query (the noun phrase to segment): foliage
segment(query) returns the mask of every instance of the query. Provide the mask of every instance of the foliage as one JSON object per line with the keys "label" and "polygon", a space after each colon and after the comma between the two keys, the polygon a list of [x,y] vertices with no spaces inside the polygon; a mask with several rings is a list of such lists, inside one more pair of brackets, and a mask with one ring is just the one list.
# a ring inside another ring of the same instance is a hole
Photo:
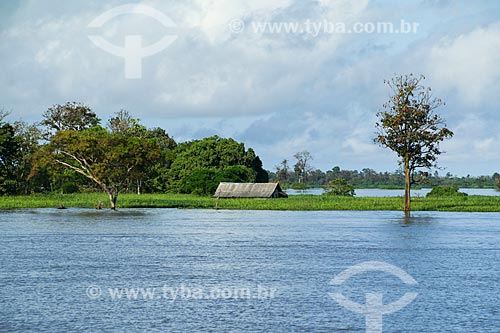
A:
{"label": "foliage", "polygon": [[86,177],[94,182],[108,194],[111,202],[111,208],[115,208],[118,193],[125,187],[128,181],[141,179],[148,167],[154,163],[160,156],[160,149],[156,140],[146,139],[120,134],[114,134],[99,126],[80,131],[68,130],[57,132],[52,138],[49,146],[49,150],[57,163]]}
{"label": "foliage", "polygon": [[422,76],[417,78],[410,74],[404,76],[400,75],[386,82],[392,91],[392,95],[389,101],[383,105],[383,110],[377,114],[379,120],[376,124],[378,134],[374,141],[382,146],[393,150],[398,156],[405,173],[405,213],[409,216],[410,208],[410,187],[414,180],[414,173],[419,168],[427,168],[436,167],[437,156],[441,154],[439,143],[445,139],[453,137],[453,132],[446,128],[444,121],[440,116],[434,113],[435,109],[444,104],[441,100],[433,97],[430,88],[425,87],[420,83],[426,78]]}
{"label": "foliage", "polygon": [[79,192],[79,189],[77,183],[72,181],[67,181],[63,183],[61,187],[61,193],[66,194],[70,194]]}
{"label": "foliage", "polygon": [[297,161],[295,165],[294,166],[294,170],[297,175],[299,184],[300,183],[307,182],[308,178],[309,175],[313,168],[311,167],[310,162],[313,159],[311,155],[308,151],[302,151],[297,153],[293,156],[295,157]]}
{"label": "foliage", "polygon": [[355,191],[354,186],[346,181],[345,179],[341,178],[337,178],[333,180],[329,183],[329,184],[325,186],[325,191],[326,189],[325,195],[342,196],[351,196],[351,197],[355,195]]}
{"label": "foliage", "polygon": [[42,132],[37,126],[20,121],[16,121],[13,125],[15,132],[20,144],[19,145],[18,158],[16,166],[16,193],[21,194],[28,194],[36,189],[43,187],[47,184],[47,174],[39,178],[30,176],[35,160],[35,155],[39,147],[39,142],[42,138]]}
{"label": "foliage", "polygon": [[68,102],[62,105],[58,104],[53,106],[44,112],[41,124],[45,129],[44,136],[47,140],[58,131],[65,131],[69,130],[74,131],[81,131],[96,126],[100,123],[100,119],[96,115],[91,109],[90,107],[78,102]]}
{"label": "foliage", "polygon": [[[298,195],[291,196],[286,200],[260,199],[221,199],[218,203],[218,209],[247,210],[279,210],[302,211],[338,210],[393,211],[398,209],[401,199],[396,197],[376,198],[329,196]],[[106,198],[104,193],[88,193],[66,194],[49,193],[44,195],[14,196],[0,196],[0,209],[39,208],[54,208],[62,205],[68,208],[77,207],[93,209],[98,201],[104,202]],[[214,209],[216,199],[210,196],[201,196],[181,194],[145,194],[141,195],[126,193],[120,195],[120,207],[127,208],[189,208]],[[478,196],[456,197],[414,198],[414,210],[421,211],[485,212],[500,212],[500,196]]]}
{"label": "foliage", "polygon": [[207,195],[215,192],[218,185],[217,178],[217,169],[204,168],[193,170],[186,178],[185,177],[179,192],[184,193],[190,193],[200,195]]}
{"label": "foliage", "polygon": [[0,193],[19,194],[88,191],[104,190],[109,196],[113,207],[119,192],[182,192],[204,194],[214,191],[220,181],[249,182],[267,182],[269,178],[260,159],[251,148],[245,149],[244,143],[239,143],[232,139],[213,137],[184,143],[179,145],[161,128],[148,129],[124,110],[118,112],[107,122],[108,130],[98,125],[100,121],[90,107],[80,103],[73,102],[62,105],[55,105],[43,113],[43,121],[36,126],[17,121],[14,125],[2,123],[7,114],[0,110],[0,163],[3,163],[0,173]]}
{"label": "foliage", "polygon": [[2,123],[0,117],[0,194],[9,194],[16,193],[16,168],[17,162],[20,156],[20,151],[21,143],[18,137],[16,137],[14,127],[10,124],[6,123]]}
{"label": "foliage", "polygon": [[306,184],[304,183],[300,183],[296,182],[298,183],[294,183],[289,186],[289,188],[296,190],[305,190],[309,188],[310,187]]}
{"label": "foliage", "polygon": [[495,188],[500,191],[500,174],[496,173],[494,173],[494,175],[492,177],[495,183]]}
{"label": "foliage", "polygon": [[[177,146],[174,150],[175,157],[168,171],[168,189],[170,192],[191,193],[212,193],[215,191],[214,184],[221,180],[225,179],[243,182],[268,182],[268,176],[266,172],[262,167],[262,163],[260,159],[251,148],[246,151],[243,143],[239,143],[232,139],[226,139],[214,136],[204,139],[183,143]],[[202,178],[211,184],[202,185]]]}
{"label": "foliage", "polygon": [[275,167],[276,169],[276,174],[274,178],[275,178],[277,182],[287,183],[289,179],[290,175],[290,171],[287,158],[286,160],[285,158],[280,164]]}
{"label": "foliage", "polygon": [[435,109],[444,104],[440,99],[433,98],[430,87],[429,89],[420,84],[424,77],[416,78],[411,75],[397,76],[390,81],[386,81],[393,93],[392,97],[384,106],[384,110],[377,114],[380,120],[376,125],[378,132],[375,142],[396,152],[402,165],[413,171],[419,168],[425,168],[436,167],[437,156],[441,154],[439,143],[445,139],[453,136],[453,132],[446,128],[444,121],[440,116],[434,113]]}
{"label": "foliage", "polygon": [[[140,193],[160,192],[210,194],[214,191],[220,181],[243,182],[269,182],[269,176],[293,188],[301,189],[324,186],[337,178],[342,178],[357,188],[401,188],[405,183],[405,173],[401,170],[390,172],[377,172],[369,168],[359,170],[344,170],[337,166],[325,172],[310,167],[311,155],[305,150],[294,155],[298,162],[293,166],[289,159],[284,159],[276,168],[276,173],[263,170],[261,160],[251,148],[245,150],[245,145],[229,138],[220,138],[216,136],[179,144],[162,128],[147,128],[140,124],[140,120],[131,116],[127,111],[122,110],[114,115],[107,123],[108,130],[93,126],[99,123],[99,119],[88,106],[75,102],[54,106],[44,113],[44,121],[37,125],[20,122],[8,123],[4,120],[8,114],[0,109],[0,193],[11,195],[20,194],[45,193],[89,192],[103,190],[101,186],[75,170],[55,161],[54,156],[61,157],[60,151],[56,152],[55,141],[50,144],[42,140],[54,136],[59,132],[70,131],[77,137],[91,131],[104,131],[106,136],[122,137],[122,143],[108,139],[101,140],[100,134],[93,138],[86,138],[81,142],[87,142],[89,149],[93,148],[102,155],[105,151],[104,146],[116,143],[126,150],[128,139],[138,144],[143,141],[156,145],[154,151],[159,147],[159,157],[151,160],[138,172],[132,172],[126,177],[121,185],[121,193],[133,192]],[[461,187],[500,187],[500,175],[473,177],[458,177],[450,174],[440,175],[436,172],[427,176],[425,186],[454,185]],[[141,163],[143,151],[136,156],[137,151],[132,150],[130,154],[112,156],[114,162],[106,162],[112,169],[122,170],[121,158],[128,159],[136,158]],[[68,134],[58,134],[60,138]],[[116,175],[124,173],[117,170]]]}
{"label": "foliage", "polygon": [[440,197],[461,196],[467,196],[467,194],[465,193],[459,192],[459,188],[456,186],[437,186],[432,189],[426,196],[427,197]]}
{"label": "foliage", "polygon": [[[337,178],[344,178],[356,188],[404,189],[405,183],[405,175],[400,169],[393,172],[378,172],[369,168],[364,168],[361,170],[352,170],[342,169],[338,166],[336,166],[325,172],[321,170],[314,170],[309,174],[308,181],[303,184],[307,187],[323,187],[331,181]],[[457,176],[450,173],[440,174],[437,171],[433,173],[429,173],[424,182],[417,184],[418,187],[431,187],[441,185],[455,185],[461,188],[495,188],[496,179],[500,181],[500,177],[496,178],[495,175],[491,176],[481,176],[473,177],[469,175],[465,176]],[[279,181],[285,184],[292,184],[298,182],[298,177],[292,170],[288,174],[288,181],[284,181],[281,177]],[[269,171],[270,181],[278,181],[277,174]]]}

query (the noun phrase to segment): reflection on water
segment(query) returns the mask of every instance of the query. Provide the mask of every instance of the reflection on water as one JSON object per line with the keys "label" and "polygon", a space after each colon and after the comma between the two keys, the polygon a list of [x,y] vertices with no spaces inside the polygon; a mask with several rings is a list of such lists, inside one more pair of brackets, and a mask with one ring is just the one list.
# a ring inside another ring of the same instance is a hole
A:
{"label": "reflection on water", "polygon": [[[0,280],[0,331],[61,332],[65,331],[252,332],[330,332],[340,331],[365,332],[364,317],[344,309],[327,296],[335,287],[329,284],[332,278],[352,265],[368,261],[383,261],[405,270],[418,282],[418,286],[408,286],[388,274],[364,274],[350,280],[338,290],[354,301],[363,304],[367,292],[382,292],[385,305],[398,299],[406,292],[418,292],[417,300],[403,310],[383,318],[384,332],[500,332],[498,313],[500,277],[500,213],[453,213],[415,212],[407,224],[402,212],[291,212],[142,209],[121,210],[116,212],[74,209],[63,210],[41,209],[0,212]],[[116,288],[176,288],[186,294],[188,289],[197,287],[202,289],[248,287],[257,296],[259,288],[274,288],[278,291],[275,298],[180,298],[174,302],[165,298],[163,292],[151,299],[111,299],[107,289]]]}
{"label": "reflection on water", "polygon": [[416,214],[412,213],[413,215],[409,217],[404,216],[404,213],[399,216],[389,220],[389,222],[390,222],[403,225],[403,226],[407,226],[413,224],[421,224],[438,223],[440,219],[437,217],[432,213],[422,213]]}

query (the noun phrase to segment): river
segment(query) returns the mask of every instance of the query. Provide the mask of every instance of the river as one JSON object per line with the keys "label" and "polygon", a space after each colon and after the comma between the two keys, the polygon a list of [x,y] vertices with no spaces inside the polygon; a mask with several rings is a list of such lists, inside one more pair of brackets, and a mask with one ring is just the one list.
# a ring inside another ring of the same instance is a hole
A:
{"label": "river", "polygon": [[[404,189],[393,189],[389,190],[383,189],[356,189],[355,191],[356,197],[396,197],[404,195]],[[467,188],[463,188],[458,191],[466,193],[469,195],[490,196],[500,196],[500,191],[493,189],[483,189]],[[324,190],[321,188],[312,188],[314,189],[300,190],[287,189],[286,193],[290,195],[299,195],[303,194],[316,195],[320,195],[324,193]],[[415,197],[424,197],[432,190],[429,188],[425,188],[421,189],[411,189],[411,195]]]}
{"label": "river", "polygon": [[[500,332],[500,213],[466,213],[416,212],[410,221],[405,220],[400,212],[299,212],[148,209],[126,209],[115,212],[75,209],[31,209],[0,212],[0,280],[0,332],[143,332],[365,332],[366,325],[381,325],[383,332]],[[362,307],[387,312],[376,317],[354,312],[343,305],[338,294]],[[405,294],[414,297],[400,309],[393,304]]]}

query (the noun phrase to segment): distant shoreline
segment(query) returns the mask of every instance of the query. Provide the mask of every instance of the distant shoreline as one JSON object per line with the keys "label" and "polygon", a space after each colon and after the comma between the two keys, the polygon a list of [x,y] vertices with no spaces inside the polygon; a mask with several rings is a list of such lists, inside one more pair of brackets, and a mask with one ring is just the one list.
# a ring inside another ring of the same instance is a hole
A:
{"label": "distant shoreline", "polygon": [[[118,198],[118,208],[168,208],[191,209],[215,209],[217,201],[217,208],[221,210],[272,210],[295,211],[333,211],[338,210],[351,211],[395,211],[402,210],[403,202],[401,197],[339,197],[311,195],[295,195],[285,199],[221,199],[205,196],[174,194],[120,194]],[[81,208],[94,209],[100,203],[103,209],[107,209],[109,203],[106,195],[102,193],[81,193],[77,194],[51,194],[20,196],[0,196],[0,210],[26,209],[33,208]],[[412,199],[412,211],[481,212],[500,212],[500,196],[469,196],[467,197],[452,197],[434,198],[416,197]]]}

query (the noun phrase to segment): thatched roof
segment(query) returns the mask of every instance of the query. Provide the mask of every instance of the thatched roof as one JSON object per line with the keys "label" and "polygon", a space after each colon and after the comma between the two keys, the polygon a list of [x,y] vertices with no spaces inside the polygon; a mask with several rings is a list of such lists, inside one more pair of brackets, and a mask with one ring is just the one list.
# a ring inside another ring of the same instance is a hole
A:
{"label": "thatched roof", "polygon": [[279,184],[280,183],[220,183],[215,193],[214,197],[227,198],[263,198],[284,197],[288,197],[286,193],[283,192]]}

